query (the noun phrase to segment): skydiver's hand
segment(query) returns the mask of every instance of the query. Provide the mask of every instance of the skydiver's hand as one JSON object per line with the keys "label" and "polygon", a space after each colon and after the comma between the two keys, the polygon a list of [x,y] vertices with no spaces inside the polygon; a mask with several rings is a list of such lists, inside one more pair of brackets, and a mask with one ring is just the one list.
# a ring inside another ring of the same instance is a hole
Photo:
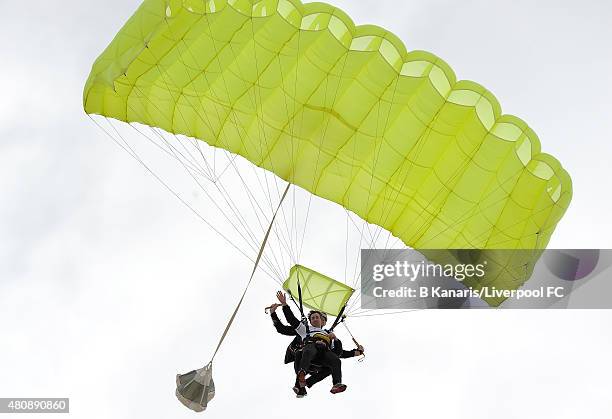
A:
{"label": "skydiver's hand", "polygon": [[356,356],[360,356],[364,354],[364,347],[362,345],[358,345],[358,348],[354,350],[355,357]]}
{"label": "skydiver's hand", "polygon": [[332,340],[337,339],[335,334],[332,332],[327,335],[332,339]]}
{"label": "skydiver's hand", "polygon": [[286,295],[281,291],[278,291],[276,294],[278,300],[281,304],[282,306],[287,305],[286,299]]}
{"label": "skydiver's hand", "polygon": [[281,306],[282,305],[278,303],[274,303],[268,308],[270,309],[270,313],[274,313],[279,306]]}

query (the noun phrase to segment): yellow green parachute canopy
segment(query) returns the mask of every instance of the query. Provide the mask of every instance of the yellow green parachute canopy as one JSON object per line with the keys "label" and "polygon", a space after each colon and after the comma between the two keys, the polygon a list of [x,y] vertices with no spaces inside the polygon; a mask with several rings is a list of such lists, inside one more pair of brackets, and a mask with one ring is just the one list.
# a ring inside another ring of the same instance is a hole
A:
{"label": "yellow green parachute canopy", "polygon": [[[128,122],[136,122],[196,138],[239,155],[283,179],[342,206],[371,223],[379,225],[415,249],[544,249],[573,194],[570,177],[555,158],[541,152],[538,136],[518,117],[502,114],[498,100],[482,86],[470,81],[458,81],[450,67],[432,53],[408,50],[394,34],[376,26],[356,26],[343,11],[323,3],[302,4],[299,0],[145,0],[94,64],[84,90],[84,111]],[[526,279],[514,277],[508,267],[521,266],[521,272],[530,271],[533,261],[506,259],[489,268],[488,284],[516,288]]]}
{"label": "yellow green parachute canopy", "polygon": [[310,269],[300,265],[295,265],[291,268],[289,277],[283,284],[283,288],[288,291],[294,299],[298,300],[298,280],[301,288],[303,306],[327,313],[334,316],[338,316],[340,312],[349,300],[353,293],[354,289],[344,284]]}

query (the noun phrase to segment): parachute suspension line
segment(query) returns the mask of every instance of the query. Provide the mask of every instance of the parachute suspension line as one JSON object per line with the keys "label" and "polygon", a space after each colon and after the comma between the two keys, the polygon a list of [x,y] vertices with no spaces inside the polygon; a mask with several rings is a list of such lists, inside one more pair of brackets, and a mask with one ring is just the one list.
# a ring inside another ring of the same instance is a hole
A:
{"label": "parachute suspension line", "polygon": [[[225,199],[228,206],[238,218],[244,221],[240,223],[247,229],[248,223],[232,199],[231,196],[218,176],[216,180],[214,176],[205,176],[210,182],[214,184],[218,191]],[[179,151],[159,132],[151,127],[151,130],[162,139],[169,149],[174,150],[172,154],[162,148],[162,150],[185,166],[184,155]],[[272,255],[275,263],[271,263],[269,260],[266,262],[269,268],[274,271],[277,277],[276,282],[282,284],[282,277],[281,270],[274,268],[276,267],[280,268],[282,266],[276,257],[276,253],[272,250]],[[199,145],[199,140],[193,139],[191,143],[201,157],[203,162],[210,172],[210,167]],[[254,206],[251,197],[249,193],[248,198],[254,213],[263,232],[266,232],[261,222],[260,218]],[[180,143],[193,160],[193,163],[199,166],[196,159],[193,156],[185,147],[184,142],[174,134],[175,140]],[[234,163],[234,159],[228,157],[229,162],[227,167],[232,166],[245,186],[245,183]],[[190,162],[186,162],[190,170],[192,167]],[[182,159],[176,155],[176,151],[184,158]],[[141,132],[130,124],[131,127],[140,133]],[[254,237],[254,233],[250,232],[249,236]],[[244,187],[247,192],[249,192],[248,188]],[[141,134],[145,136],[147,134],[142,133]],[[194,181],[199,184],[195,178]],[[157,143],[153,143],[159,147]],[[201,167],[202,171],[205,168]],[[264,254],[264,261],[266,259]],[[198,185],[202,188],[202,185]]]}
{"label": "parachute suspension line", "polygon": [[[214,172],[208,163],[205,157],[202,153],[200,148],[199,153],[202,158],[203,165],[195,158],[191,151],[186,147],[185,142],[188,142],[193,145],[197,152],[198,151],[197,147],[190,142],[190,138],[186,136],[186,141],[181,140],[177,135],[173,133],[174,138],[177,143],[184,151],[184,153],[177,148],[172,145],[161,132],[161,129],[153,127],[150,127],[150,129],[158,134],[158,135],[164,142],[169,149],[173,151],[174,154],[178,153],[182,158],[182,162],[192,162],[197,166],[203,171],[205,167],[210,174],[210,176],[206,179],[213,183],[214,183]],[[183,114],[179,111],[181,115]]]}
{"label": "parachute suspension line", "polygon": [[[261,95],[259,83],[255,82],[254,85],[252,100],[250,95],[249,95],[252,105],[254,101],[255,108],[261,110],[263,106],[263,102]],[[270,145],[268,140],[264,122],[262,117],[258,116],[263,113],[259,110],[257,113],[256,111],[258,127],[267,148],[269,149]],[[229,48],[234,56],[239,72],[244,79],[248,78],[243,73],[241,66],[238,64],[237,55],[232,45]],[[256,74],[259,74],[259,62],[256,48],[253,48],[253,56],[255,64],[255,68]],[[289,238],[289,243],[291,243],[289,229],[287,225],[287,221],[284,208],[281,208],[281,213],[283,218],[283,222],[287,231]],[[253,43],[255,43],[256,35],[255,37],[254,22],[251,17],[251,28]],[[275,176],[273,177],[277,192],[280,196],[280,191],[278,185],[278,180]],[[206,16],[206,22],[210,30],[210,22],[208,16]],[[224,76],[222,73],[222,78],[227,90],[227,84]],[[266,186],[268,185],[267,174],[264,172],[266,182]],[[216,56],[219,65],[221,65],[218,53]],[[263,158],[264,154],[264,151],[263,149],[259,151]],[[273,162],[271,160],[270,163],[274,172]],[[292,252],[291,247],[289,247],[290,255]],[[215,50],[217,53],[217,49],[215,46]]]}
{"label": "parachute suspension line", "polygon": [[[246,233],[250,236],[256,250],[257,240],[245,221],[241,215],[237,213],[229,202],[226,195],[222,193],[220,193],[231,211],[243,228]],[[184,162],[178,156],[177,159],[194,180],[198,186],[214,203],[220,211],[222,211],[218,205],[206,190],[187,168],[186,169]],[[159,73],[161,78],[170,94],[171,91],[163,73],[160,68],[159,64],[154,65]],[[163,140],[169,148],[173,148],[165,137],[161,136]],[[185,123],[186,121],[179,107],[178,109],[178,113]],[[174,134],[175,139],[182,145],[182,141]],[[210,125],[209,121],[205,121],[201,118],[204,123],[209,123],[206,125]],[[212,183],[218,188],[217,182]],[[223,213],[229,222],[229,217]],[[143,98],[147,95],[142,94]],[[151,102],[151,104],[155,106],[155,104]]]}
{"label": "parachute suspension line", "polygon": [[343,325],[351,337],[354,343],[358,346],[359,346],[359,344],[356,340],[354,336],[346,324],[345,320],[346,316],[341,320],[341,321]]}
{"label": "parachute suspension line", "polygon": [[[93,118],[88,114],[88,118],[111,140],[135,160],[167,190],[186,207],[198,218],[203,222],[213,231],[231,246],[249,260],[255,262],[245,251],[232,242],[229,238],[216,228],[208,221],[191,205],[187,202],[152,170],[138,155],[110,122],[107,117],[106,120],[113,129],[124,144],[123,144]],[[262,267],[262,271],[268,276],[274,280],[276,280],[274,276],[266,269]]]}
{"label": "parachute suspension line", "polygon": [[297,222],[297,217],[296,194],[296,189],[294,188],[292,192],[292,208],[291,231],[295,238],[295,251],[296,253],[293,261],[297,265],[299,256],[298,254],[298,245]]}
{"label": "parachute suspension line", "polygon": [[[248,226],[248,224],[242,215],[232,206],[233,202],[229,196],[221,191],[217,183],[213,181],[213,184],[225,202],[239,226],[241,226],[245,233],[247,235],[251,238],[251,242],[253,243],[252,247],[256,250],[257,242],[256,237],[252,231]],[[201,183],[188,169],[183,161],[177,157],[177,159],[185,170],[191,177],[196,184],[207,196],[217,208],[217,209],[223,213],[227,221],[233,224],[230,219],[231,217],[225,213],[221,207]],[[234,227],[239,234],[240,234],[238,227]],[[170,143],[164,138],[165,143],[168,144]],[[247,240],[242,234],[240,235],[246,240]]]}
{"label": "parachute suspension line", "polygon": [[[351,298],[347,304],[347,315],[353,317],[353,313],[359,312],[361,309],[358,304],[360,301],[360,295],[367,292],[372,287],[374,283],[370,282],[363,284],[358,285],[358,283],[361,278],[361,269],[355,273],[355,277],[354,282],[352,287],[361,291],[360,293],[355,293]],[[398,285],[400,286],[404,285],[408,280]],[[356,269],[358,264],[358,261],[356,261]],[[373,254],[368,257],[375,257]],[[366,264],[368,260],[367,259],[365,262]]]}
{"label": "parachute suspension line", "polygon": [[[233,119],[233,125],[235,126],[237,135],[241,142],[243,146],[245,146],[243,136],[240,131],[239,124],[237,123],[235,111],[230,111],[230,114]],[[219,56],[219,52],[213,39],[213,44],[215,51],[215,56],[218,64],[221,66]],[[263,126],[263,120],[262,122],[259,117],[257,119],[259,127],[265,138],[265,129]],[[197,62],[197,57],[195,57],[189,47],[187,45],[186,50],[194,61]],[[227,92],[229,91],[226,79],[224,73],[220,74]],[[195,106],[192,106],[196,111],[197,116],[206,123]],[[178,58],[182,62],[185,69],[187,68],[184,62],[181,53]],[[223,100],[217,96],[213,90],[213,95],[220,103]],[[208,16],[205,16],[206,22],[210,31],[210,24]],[[230,45],[230,49],[235,58],[237,56],[232,47]],[[217,109],[216,108],[217,117],[220,121],[222,120]],[[280,198],[280,193],[278,183],[276,183],[276,187]],[[239,65],[238,64],[238,69],[241,74],[243,73]],[[206,73],[204,73],[204,76],[208,83],[208,78]],[[181,42],[185,45],[185,40],[181,37]],[[284,210],[285,209],[281,208],[282,213],[284,218]],[[170,25],[166,22],[170,31],[171,29]],[[273,207],[270,198],[271,209],[273,210]],[[188,75],[186,70],[186,75],[189,79],[189,73]],[[249,95],[249,99],[251,99],[251,104],[253,101]],[[160,70],[160,74],[163,78],[163,75]],[[189,101],[189,96],[185,98]],[[257,102],[257,97],[255,97],[255,102]],[[270,192],[268,188],[268,195],[270,195]],[[159,66],[157,63],[156,65],[159,70]],[[255,103],[255,107],[259,104]],[[267,184],[267,177],[266,179],[266,186]],[[179,109],[179,113],[182,115]],[[213,132],[215,131],[211,129]],[[164,80],[165,83],[165,77]]]}
{"label": "parachute suspension line", "polygon": [[[216,156],[217,148],[213,146],[213,173],[215,173],[215,181],[219,181],[224,174],[230,166],[232,166],[238,155],[236,154],[230,158],[229,157],[227,158],[231,161],[219,172],[218,176],[216,173]],[[222,149],[221,151],[223,151],[225,156],[227,157],[228,156],[226,155],[231,153],[226,150]]]}
{"label": "parachute suspension line", "polygon": [[347,275],[348,265],[349,242],[349,217],[347,212],[346,217],[346,222],[345,249],[345,254],[344,275],[344,282],[347,283],[348,279]]}
{"label": "parachute suspension line", "polygon": [[[261,96],[260,87],[258,83],[255,82],[252,97],[249,95],[252,105],[254,101],[255,108],[262,109],[263,103]],[[286,249],[289,252],[290,258],[295,259],[291,245],[291,236],[289,228],[287,224],[287,219],[284,208],[281,208],[281,212],[285,228],[287,232],[287,239],[288,241]],[[267,148],[269,149],[269,144],[263,120],[259,115],[263,112],[256,112],[258,127]],[[255,64],[256,73],[259,74],[259,62],[256,50],[255,47],[253,56]],[[264,171],[264,177],[271,203],[271,195],[268,183],[268,174]],[[254,44],[256,39],[253,19],[251,19],[251,27],[252,37]],[[273,176],[277,192],[280,194],[277,177]],[[243,73],[241,66],[237,63],[238,70],[242,77],[246,79]],[[230,45],[230,50],[236,59],[237,55],[232,45]],[[205,18],[210,29],[210,23],[208,17]],[[259,151],[262,156],[264,156],[263,149]],[[226,84],[224,75],[222,74],[223,81]],[[273,162],[271,160],[272,168],[274,172]],[[279,241],[280,243],[280,236],[277,234]],[[218,54],[216,59],[219,61]]]}
{"label": "parachute suspension line", "polygon": [[224,330],[213,354],[209,363],[212,363],[222,344],[232,324],[243,301],[247,291],[251,283],[257,269],[260,260],[263,253],[270,233],[272,229],[277,214],[292,184],[289,182],[286,188],[275,211],[261,245],[258,255],[256,259],[249,279],[240,299],[233,312]]}
{"label": "parachute suspension line", "polygon": [[[255,237],[255,233],[249,228],[249,224],[242,214],[232,198],[230,194],[224,186],[219,177],[215,180],[210,180],[214,185],[218,192],[223,198],[230,209],[238,219],[240,223],[252,239],[257,247],[257,242]],[[280,266],[272,247],[272,256],[275,261],[271,261],[265,254],[262,258],[269,268],[271,270],[276,274],[277,278],[276,282],[282,283],[282,276]],[[262,224],[258,214],[254,207],[249,196],[249,201],[263,233],[265,233],[265,229]],[[208,166],[206,158],[197,144],[199,141],[194,139],[195,144],[205,164]],[[175,139],[182,144],[184,143],[174,134]],[[231,158],[228,166],[233,165],[233,161]],[[236,171],[244,184],[244,181],[240,176],[236,167]],[[165,143],[171,146],[169,142],[164,138]],[[194,180],[199,184],[195,178]],[[202,185],[198,185],[202,188]]]}
{"label": "parachute suspension line", "polygon": [[[346,321],[345,323],[346,316],[344,316],[341,321],[341,322],[351,337],[351,338],[353,342],[358,348],[361,347],[362,347],[356,339],[346,324]],[[360,354],[362,355],[358,360],[358,362],[363,362],[363,361],[365,357],[365,353],[363,352]]]}
{"label": "parachute suspension line", "polygon": [[[352,317],[356,317],[355,312],[360,314],[371,311],[372,311],[377,309],[364,309],[362,310],[359,306],[355,307],[358,300],[354,299],[351,304],[347,313]],[[361,286],[361,294],[368,294],[371,288],[377,283],[373,281],[369,281]],[[403,307],[396,307],[402,305],[402,300],[397,302],[389,305],[386,309],[393,310],[399,310]],[[397,284],[398,287],[401,287],[410,282],[409,278],[404,280],[404,281]],[[425,308],[418,308],[420,309],[408,310],[409,311],[419,311]],[[403,311],[398,311],[400,312],[386,313],[387,314],[393,314],[398,313]]]}
{"label": "parachute suspension line", "polygon": [[[256,200],[232,159],[229,165],[233,167],[235,173],[240,180],[252,210],[262,231],[266,231],[259,214],[260,211],[263,218],[266,219],[266,214]],[[279,283],[282,284],[283,278],[282,272],[284,272],[283,265],[284,267],[284,261],[282,257],[283,253],[280,251],[280,261],[273,246],[268,246],[271,250],[272,259],[278,268],[279,272]],[[277,238],[280,246],[284,247],[286,246],[283,241],[276,228],[274,228],[273,233]],[[221,182],[219,182],[222,189],[229,195],[226,189]],[[225,156],[230,160],[230,156]]]}
{"label": "parachute suspension line", "polygon": [[[171,151],[171,153],[174,157],[181,165],[186,172],[209,199],[223,216],[226,220],[250,247],[253,250],[257,251],[257,241],[254,235],[248,226],[248,223],[239,216],[227,201],[227,197],[223,193],[219,193],[225,200],[230,209],[244,230],[244,232],[234,223],[229,215],[224,211],[216,200],[194,175],[191,170],[187,167],[185,163],[173,150],[175,149],[165,137],[154,129],[153,131]],[[267,266],[276,276],[275,282],[280,282],[282,277],[271,262],[264,256],[264,260]],[[118,135],[120,135],[114,126],[108,122]],[[150,137],[146,136],[145,137],[154,144],[156,144]],[[179,143],[183,143],[175,134],[175,138]],[[213,184],[218,189],[219,187],[214,181]],[[250,237],[250,241],[245,235],[245,234]],[[128,143],[124,138],[124,142]]]}
{"label": "parachute suspension line", "polygon": [[[211,173],[212,174],[211,178],[211,182],[217,182],[221,176],[216,176],[215,167],[215,157],[216,155],[215,148],[213,148],[213,163],[212,168],[205,156],[200,145],[201,141],[195,138],[186,137],[197,151],[201,158],[204,163]],[[175,136],[176,138],[176,133]]]}
{"label": "parachute suspension line", "polygon": [[[246,182],[233,161],[231,164],[242,184],[252,209],[256,216],[259,223],[263,230],[260,219],[258,215],[258,209],[265,218],[265,213],[255,198],[252,192],[246,183]],[[290,247],[282,233],[276,228],[273,229],[274,234],[278,240],[280,246],[282,246],[285,250],[286,254],[290,254]],[[281,270],[281,272],[285,272],[284,265],[283,253],[280,254],[280,261],[277,259],[275,251],[272,254],[275,261]],[[263,193],[263,187],[256,172],[254,172],[255,176],[253,176],[257,181]],[[265,196],[270,199],[268,195]],[[282,278],[280,282],[282,285]],[[229,159],[229,156],[225,156]]]}
{"label": "parachute suspension line", "polygon": [[[236,175],[240,180],[254,214],[261,229],[265,231],[260,218],[259,213],[260,213],[265,217],[265,212],[259,204],[247,184],[243,176],[238,169],[235,163],[235,158],[231,158],[228,151],[225,155],[229,162],[225,169],[232,167]],[[273,229],[274,234],[278,240],[280,246],[284,248],[287,253],[290,253],[290,249],[282,233],[278,233],[278,228]],[[284,272],[284,266],[283,253],[280,251],[280,261],[272,246],[272,257],[280,272]],[[257,181],[261,189],[266,196],[267,200],[271,203],[271,197],[267,194],[265,192],[257,174],[257,172],[254,172],[255,176],[253,176]],[[219,181],[220,186],[229,197],[229,194],[223,184]],[[283,275],[279,273],[279,281],[282,285]],[[239,211],[237,207],[235,209]]]}
{"label": "parachute suspension line", "polygon": [[[243,176],[238,169],[235,162],[236,155],[232,157],[227,150],[224,154],[229,162],[225,167],[224,172],[231,166],[233,169],[236,175],[240,180],[254,214],[261,229],[265,232],[265,228],[262,224],[259,214],[260,212],[264,218],[266,214],[260,205],[247,184]],[[274,227],[273,231],[278,240],[279,244],[285,249],[287,253],[291,253],[283,235],[276,230],[278,229]],[[270,195],[266,193],[255,169],[252,167],[254,174],[253,178],[255,178],[262,191],[270,204],[272,211],[274,210]],[[284,261],[282,258],[282,251],[281,254],[281,261],[279,262],[276,253],[272,247],[272,256],[280,272],[284,272]],[[217,178],[217,182],[225,194],[230,195],[226,188],[224,187],[219,175]],[[281,285],[283,281],[283,275],[279,274],[279,279],[278,281]],[[234,205],[239,213],[239,211],[236,205]]]}
{"label": "parachute suspension line", "polygon": [[[354,221],[351,216],[350,211],[344,208],[346,216],[347,224],[346,238],[345,245],[345,272],[348,264],[348,257],[349,227],[349,221],[352,223],[356,230],[360,232],[360,238],[358,248],[357,246],[358,257],[355,258],[355,263],[353,271],[353,279],[350,286],[356,290],[358,289],[357,284],[359,277],[357,275],[360,257],[360,251],[364,236],[364,230],[366,223],[363,219],[362,221],[363,223],[361,229]],[[359,300],[358,293],[354,293],[351,297],[347,303],[345,307],[350,310]]]}
{"label": "parachute suspension line", "polygon": [[[348,258],[349,252],[348,248],[349,236],[349,220],[355,228],[360,234],[359,243],[357,247],[357,258],[356,256],[352,275],[353,279],[350,286],[356,290],[361,290],[361,286],[359,282],[361,278],[361,271],[359,268],[359,262],[361,258],[361,249],[364,238],[364,233],[367,225],[366,221],[361,219],[361,227],[359,227],[352,217],[350,211],[345,209],[347,224],[345,251],[346,264],[348,264]],[[343,309],[347,313],[346,316],[350,315],[354,312],[360,310],[358,304],[360,301],[360,297],[361,293],[354,293],[346,304]]]}
{"label": "parachute suspension line", "polygon": [[[248,243],[249,241],[243,235],[233,222],[231,221],[222,208],[220,208],[214,197],[213,198],[210,194],[203,186],[193,175],[190,170],[186,166],[185,159],[184,155],[173,146],[162,134],[151,128],[151,129],[167,146],[171,150],[172,154],[168,153],[167,154],[173,156],[185,169],[192,177],[194,181],[200,188],[209,198],[215,205],[221,213],[232,226],[244,240]],[[263,259],[268,267],[274,274],[276,278],[272,277],[277,283],[282,283],[282,277],[279,271],[275,269],[275,265],[266,260],[265,255]],[[257,243],[255,239],[253,233],[249,234],[253,237],[253,241],[255,244],[252,248],[257,251]],[[174,134],[175,139],[184,147],[184,142],[175,135]],[[146,137],[156,145],[158,145],[151,138],[145,135]],[[183,158],[182,160],[176,153],[178,152]],[[245,227],[245,231],[249,232],[248,228]],[[246,221],[240,224],[244,226]],[[216,184],[218,189],[219,184]],[[202,156],[204,159],[206,158]]]}
{"label": "parachute suspension line", "polygon": [[[176,134],[173,135],[190,156],[191,160],[186,162],[189,168],[204,177],[211,182],[215,182],[214,170],[210,166],[198,144],[199,140],[193,139],[195,143],[194,146],[198,151],[205,166],[201,165],[185,147],[183,141],[180,140]],[[140,130],[131,123],[129,125],[142,136],[148,139],[153,144],[171,157],[180,160],[176,154],[183,156],[184,161],[188,159],[169,142],[166,139],[163,135],[163,131],[154,127],[149,126],[150,131],[164,143],[170,151],[166,150],[149,136]],[[188,136],[184,138],[190,139]],[[136,113],[136,110],[131,109]]]}
{"label": "parachute suspension line", "polygon": [[[357,289],[357,283],[359,279],[358,272],[359,272],[358,267],[359,267],[360,253],[361,246],[363,242],[364,236],[364,232],[366,225],[366,221],[362,219],[362,224],[361,228],[357,225],[351,216],[350,212],[345,209],[346,215],[348,220],[352,222],[356,229],[356,230],[360,232],[360,237],[359,244],[357,250],[359,256],[355,258],[355,262],[353,270],[353,281],[351,285],[353,289]],[[351,305],[357,301],[356,297]]]}
{"label": "parachute suspension line", "polygon": [[[172,153],[164,148],[148,135],[144,132],[139,129],[132,123],[128,123],[129,126],[141,136],[148,139],[150,143],[159,149],[168,156],[173,159],[177,159],[177,157]],[[212,181],[212,172],[209,171],[205,172],[199,165],[195,164],[189,163],[190,170],[194,171],[200,175]],[[155,136],[159,137],[161,135],[152,127],[148,127]]]}
{"label": "parachute suspension line", "polygon": [[[253,235],[251,230],[247,227],[248,223],[240,216],[236,212],[236,211],[228,201],[227,203],[227,197],[222,193],[220,194],[225,198],[227,204],[230,208],[236,217],[247,233],[252,239],[255,244],[253,247],[256,248],[256,240]],[[242,136],[239,130],[239,124],[237,124],[235,112],[230,112],[234,120],[234,125],[236,129],[238,136],[243,144],[244,146],[244,141]],[[159,64],[155,64],[158,71],[169,92],[172,92],[169,88],[163,72],[159,68]],[[204,119],[196,107],[192,107],[196,110],[197,115],[203,123],[211,127],[210,121]],[[228,221],[244,239],[249,242],[228,218],[226,214],[219,208],[218,208],[224,215]],[[273,265],[265,255],[264,257],[264,261],[270,268],[270,269],[274,270]],[[186,122],[184,117],[180,109],[177,110],[184,122]],[[279,278],[278,281],[282,283],[282,276],[280,273],[276,273]],[[227,89],[227,84],[223,75],[222,76]],[[179,55],[179,59],[184,63],[181,55]],[[199,185],[201,189],[205,190],[200,185]],[[188,78],[190,74],[186,74]],[[189,101],[189,97],[186,97],[188,101]],[[216,185],[216,181],[212,183]],[[141,96],[146,97],[146,94]],[[153,107],[156,105],[152,103]],[[284,216],[284,210],[282,210],[283,214]],[[206,73],[204,76],[207,78]],[[216,116],[220,119],[219,115]],[[214,202],[217,207],[219,206]],[[277,191],[278,189],[278,183],[277,186]],[[190,52],[188,48],[186,49]],[[192,58],[194,58],[192,53]],[[217,112],[218,115],[218,109]]]}
{"label": "parachute suspension line", "polygon": [[[266,201],[269,203],[271,208],[273,208],[272,195],[268,181],[267,173],[264,169],[263,174],[263,181],[261,180],[258,172],[253,167],[254,178],[256,179],[262,193],[266,197]],[[279,241],[283,245],[286,254],[290,260],[292,259],[291,242],[290,235],[288,229],[277,228],[274,230],[275,234]],[[284,268],[283,271],[287,271]]]}

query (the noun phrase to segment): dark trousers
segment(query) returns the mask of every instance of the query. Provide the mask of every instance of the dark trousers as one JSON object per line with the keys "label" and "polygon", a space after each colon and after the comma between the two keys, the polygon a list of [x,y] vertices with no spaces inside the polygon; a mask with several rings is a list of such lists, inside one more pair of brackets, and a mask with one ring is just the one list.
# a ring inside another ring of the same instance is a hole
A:
{"label": "dark trousers", "polygon": [[299,364],[299,370],[308,371],[313,360],[324,367],[331,369],[332,380],[333,384],[341,383],[342,374],[341,373],[341,362],[339,357],[335,353],[328,349],[325,345],[313,343],[308,343],[303,347]]}
{"label": "dark trousers", "polygon": [[[321,366],[321,367],[311,374],[310,374],[306,380],[306,386],[309,388],[315,384],[323,380],[331,374],[331,369],[326,366]],[[299,372],[300,368],[301,355],[302,355],[301,351],[295,353],[294,369],[296,374]],[[295,385],[296,387],[300,385],[296,376]]]}

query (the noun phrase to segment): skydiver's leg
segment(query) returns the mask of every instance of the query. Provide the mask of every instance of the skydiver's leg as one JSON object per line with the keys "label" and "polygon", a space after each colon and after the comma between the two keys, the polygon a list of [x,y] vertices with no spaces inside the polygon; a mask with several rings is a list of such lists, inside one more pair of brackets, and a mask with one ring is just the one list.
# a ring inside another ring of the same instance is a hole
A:
{"label": "skydiver's leg", "polygon": [[332,380],[334,385],[340,384],[342,380],[341,363],[340,358],[333,352],[329,350],[325,350],[321,355],[321,360],[323,365],[327,367],[331,370]]}
{"label": "skydiver's leg", "polygon": [[307,392],[306,387],[300,386],[299,375],[299,371],[300,371],[299,367],[301,362],[302,354],[302,350],[294,352],[294,361],[293,365],[296,376],[294,385],[292,389],[296,395],[297,398],[301,398],[306,396]]}
{"label": "skydiver's leg", "polygon": [[317,356],[318,352],[317,348],[314,343],[310,343],[303,346],[301,358],[299,364],[299,369],[297,375],[297,379],[300,387],[306,387],[306,374],[310,367],[312,361],[315,356]]}
{"label": "skydiver's leg", "polygon": [[327,377],[331,374],[331,370],[329,367],[323,366],[318,371],[310,376],[306,379],[306,386],[310,388],[311,387],[317,383],[321,381]]}
{"label": "skydiver's leg", "polygon": [[303,347],[301,357],[299,364],[299,370],[300,370],[305,372],[309,370],[312,361],[318,353],[317,348],[314,343],[309,343]]}
{"label": "skydiver's leg", "polygon": [[302,351],[296,351],[295,354],[294,366],[294,370],[296,374],[295,385],[295,387],[299,387],[299,383],[297,375],[300,369],[300,364],[302,355]]}

